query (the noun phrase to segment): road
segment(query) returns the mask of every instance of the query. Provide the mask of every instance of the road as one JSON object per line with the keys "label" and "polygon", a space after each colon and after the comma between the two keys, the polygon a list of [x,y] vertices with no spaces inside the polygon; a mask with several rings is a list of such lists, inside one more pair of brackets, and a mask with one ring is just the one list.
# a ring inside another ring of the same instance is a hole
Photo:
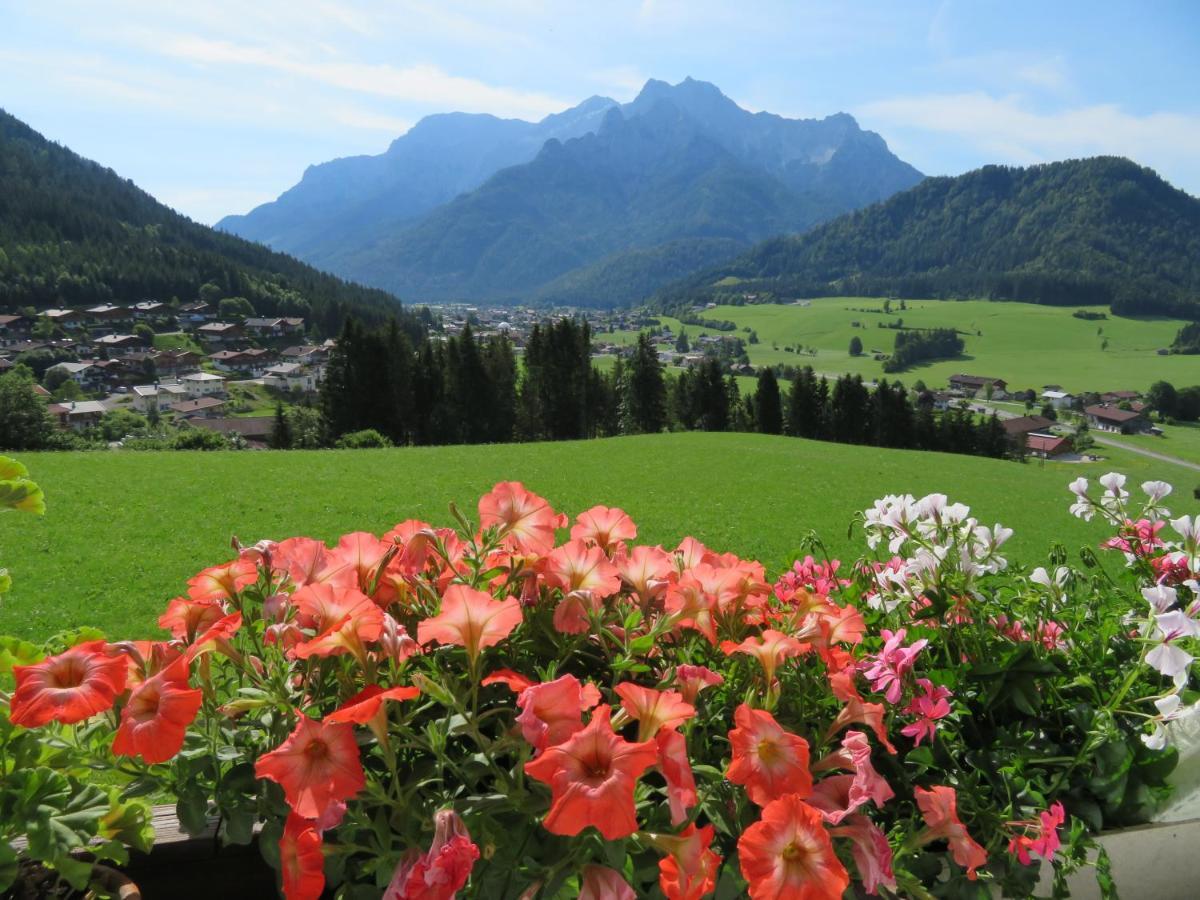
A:
{"label": "road", "polygon": [[[1095,430],[1089,432],[1095,443],[1120,449],[1159,461],[1179,466],[1191,470],[1200,471],[1200,464],[1169,455],[1146,449],[1113,439]],[[995,412],[1000,419],[1019,418],[1019,414],[1009,411],[982,405],[976,408],[981,412]],[[1072,426],[1064,424],[1060,427],[1073,430]]]}

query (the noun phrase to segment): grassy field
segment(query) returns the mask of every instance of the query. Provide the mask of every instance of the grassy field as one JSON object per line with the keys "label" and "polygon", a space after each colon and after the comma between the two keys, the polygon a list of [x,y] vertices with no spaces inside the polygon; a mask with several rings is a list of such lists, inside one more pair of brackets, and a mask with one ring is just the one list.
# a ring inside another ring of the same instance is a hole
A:
{"label": "grassy field", "polygon": [[1126,471],[1135,483],[1156,476],[1177,484],[1177,512],[1198,511],[1190,496],[1197,474],[1114,450],[1108,463],[1093,465],[1027,464],[856,447],[753,435],[689,433],[580,442],[368,451],[25,454],[21,457],[47,492],[46,517],[0,516],[0,556],[15,580],[0,608],[0,632],[40,638],[71,625],[98,624],[114,637],[147,637],[156,633],[154,621],[168,599],[184,591],[186,579],[204,566],[228,559],[232,533],[247,542],[302,534],[328,540],[355,529],[381,532],[409,516],[447,525],[451,500],[473,516],[477,498],[499,480],[518,479],[572,516],[595,503],[621,506],[631,514],[645,540],[672,546],[689,533],[715,548],[760,559],[776,574],[813,528],[821,534],[832,553],[852,558],[864,550],[860,535],[846,536],[853,515],[883,493],[941,491],[970,504],[982,520],[1016,528],[1011,557],[1034,565],[1054,539],[1076,547],[1099,540],[1103,529],[1070,518],[1066,483],[1081,473],[1096,477],[1112,467]]}
{"label": "grassy field", "polygon": [[[908,384],[922,378],[930,387],[943,386],[950,375],[961,372],[1002,378],[1020,389],[1058,383],[1071,391],[1132,389],[1143,390],[1159,378],[1183,385],[1200,382],[1200,373],[1193,357],[1157,355],[1157,349],[1169,346],[1182,322],[1163,318],[1134,319],[1111,316],[1103,321],[1073,318],[1074,308],[980,301],[909,301],[902,312],[895,301],[889,314],[882,314],[882,300],[875,298],[827,298],[810,301],[809,305],[763,305],[716,308],[705,312],[703,317],[733,321],[740,330],[732,333],[745,338],[742,327],[756,330],[761,343],[747,347],[752,364],[811,364],[815,370],[831,375],[857,371],[870,380],[882,376],[882,364],[872,358],[869,351],[891,352],[896,332],[877,325],[900,317],[906,327],[953,327],[965,333],[966,357],[914,367],[898,376]],[[853,336],[861,337],[867,355],[850,357],[848,347]],[[816,347],[815,358],[787,351],[785,347]],[[608,336],[618,341],[632,340],[629,333],[618,333]],[[680,325],[673,319],[662,319],[677,331]],[[705,330],[686,326],[691,337]]]}
{"label": "grassy field", "polygon": [[154,348],[161,350],[170,350],[181,349],[203,354],[203,349],[191,335],[183,332],[159,333],[154,336]]}
{"label": "grassy field", "polygon": [[1132,435],[1104,435],[1105,437],[1132,446],[1172,456],[1195,463],[1200,464],[1200,425],[1193,423],[1173,425],[1159,425],[1164,434],[1160,437],[1148,434]]}

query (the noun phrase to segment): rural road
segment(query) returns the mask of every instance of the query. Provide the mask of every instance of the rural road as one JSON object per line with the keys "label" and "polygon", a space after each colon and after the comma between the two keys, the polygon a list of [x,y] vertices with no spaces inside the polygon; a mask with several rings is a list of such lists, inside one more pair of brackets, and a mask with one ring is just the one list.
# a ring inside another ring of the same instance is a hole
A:
{"label": "rural road", "polygon": [[[1172,456],[1145,449],[1104,436],[1093,430],[1090,434],[1095,443],[1125,450],[1143,456],[1196,471],[1200,471],[1200,464],[1195,463]],[[994,407],[981,405],[979,410],[984,411],[995,412],[1000,419],[1019,418],[1018,414],[1005,410],[1001,410]]]}

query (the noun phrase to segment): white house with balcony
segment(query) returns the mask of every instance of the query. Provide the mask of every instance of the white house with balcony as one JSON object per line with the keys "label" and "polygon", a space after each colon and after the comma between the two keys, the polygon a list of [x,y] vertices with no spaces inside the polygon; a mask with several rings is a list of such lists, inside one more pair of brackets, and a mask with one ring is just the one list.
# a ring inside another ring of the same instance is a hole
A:
{"label": "white house with balcony", "polygon": [[180,381],[184,386],[188,398],[195,399],[202,397],[224,395],[226,391],[226,379],[221,376],[206,372],[195,372],[181,377]]}

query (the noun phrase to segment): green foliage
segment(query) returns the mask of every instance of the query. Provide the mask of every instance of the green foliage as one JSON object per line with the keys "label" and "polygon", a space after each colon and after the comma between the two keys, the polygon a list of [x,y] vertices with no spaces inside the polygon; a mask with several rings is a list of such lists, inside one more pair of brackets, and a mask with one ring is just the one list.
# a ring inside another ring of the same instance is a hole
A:
{"label": "green foliage", "polygon": [[35,392],[36,383],[30,370],[21,364],[0,376],[0,449],[21,450],[35,450],[48,448],[51,444],[55,426],[43,400]]}
{"label": "green foliage", "polygon": [[1194,322],[1181,327],[1170,348],[1173,353],[1186,354],[1200,354],[1200,322]]}
{"label": "green foliage", "polygon": [[719,286],[722,279],[737,278],[736,292],[757,291],[783,297],[845,295],[1003,299],[1072,306],[1105,303],[1118,315],[1160,314],[1194,318],[1200,306],[1200,276],[1191,262],[1200,256],[1200,201],[1169,185],[1152,171],[1120,158],[1103,157],[1020,168],[990,166],[955,177],[933,177],[881,204],[843,217],[800,236],[771,239],[734,261],[661,292],[663,306],[679,308],[732,292]]}
{"label": "green foliage", "polygon": [[359,287],[313,269],[291,257],[198,224],[168,209],[115,173],[50,142],[7,113],[0,111],[0,250],[7,252],[8,264],[0,284],[0,307],[83,307],[111,301],[132,303],[149,297],[194,299],[245,296],[262,315],[303,315],[325,334],[335,334],[347,312],[376,323],[400,314],[419,332],[417,321],[400,312],[397,299],[381,291]]}
{"label": "green foliage", "polygon": [[343,435],[336,441],[335,446],[339,449],[381,449],[393,446],[389,439],[374,429],[367,429],[351,432]]}
{"label": "green foliage", "polygon": [[863,344],[861,338],[855,334],[850,340],[848,350],[850,356],[854,357],[861,356],[863,352]]}
{"label": "green foliage", "polygon": [[171,447],[175,450],[196,450],[207,451],[224,450],[230,448],[230,441],[223,434],[198,427],[181,431],[171,440]]}
{"label": "green foliage", "polygon": [[100,421],[100,431],[105,441],[119,441],[130,435],[138,436],[145,432],[148,426],[147,417],[128,409],[115,409],[106,413]]}
{"label": "green foliage", "polygon": [[884,362],[883,369],[886,373],[900,372],[918,363],[930,360],[961,356],[964,350],[964,342],[954,329],[932,329],[917,331],[899,331],[895,337],[894,351],[889,359]]}

